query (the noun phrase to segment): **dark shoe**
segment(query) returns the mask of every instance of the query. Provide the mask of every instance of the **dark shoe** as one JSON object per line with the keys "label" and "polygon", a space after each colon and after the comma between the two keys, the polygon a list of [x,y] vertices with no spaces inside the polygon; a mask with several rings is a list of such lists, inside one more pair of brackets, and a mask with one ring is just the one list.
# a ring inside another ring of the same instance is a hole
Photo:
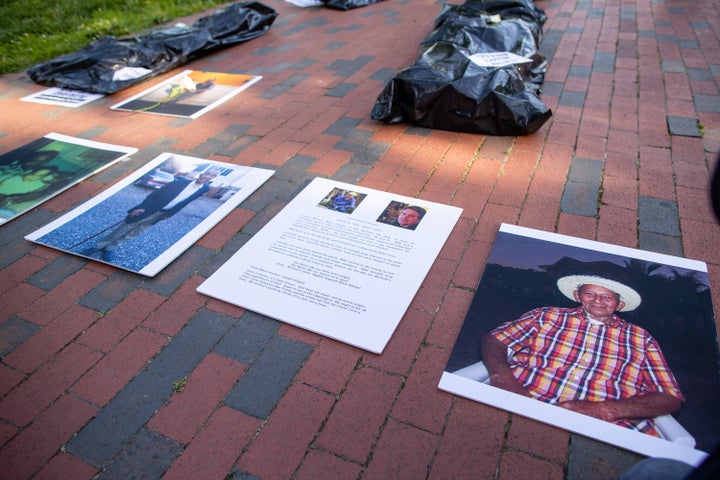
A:
{"label": "dark shoe", "polygon": [[111,250],[101,249],[101,257],[104,261],[108,262],[112,262],[114,260],[115,256],[114,251]]}

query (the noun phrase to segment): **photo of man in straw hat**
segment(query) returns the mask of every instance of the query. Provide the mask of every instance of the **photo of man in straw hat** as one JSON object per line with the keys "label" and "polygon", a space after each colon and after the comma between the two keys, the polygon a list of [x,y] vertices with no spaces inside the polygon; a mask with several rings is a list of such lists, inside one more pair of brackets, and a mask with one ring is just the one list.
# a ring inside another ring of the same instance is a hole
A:
{"label": "photo of man in straw hat", "polygon": [[642,302],[641,295],[624,281],[622,269],[609,262],[590,262],[584,266],[586,272],[561,276],[556,284],[561,294],[577,303],[577,307],[542,307],[533,309],[516,319],[499,325],[482,337],[481,348],[491,385],[512,392],[659,437],[652,418],[674,412],[681,407],[683,396],[657,341],[644,329],[622,319],[618,314],[635,310]]}

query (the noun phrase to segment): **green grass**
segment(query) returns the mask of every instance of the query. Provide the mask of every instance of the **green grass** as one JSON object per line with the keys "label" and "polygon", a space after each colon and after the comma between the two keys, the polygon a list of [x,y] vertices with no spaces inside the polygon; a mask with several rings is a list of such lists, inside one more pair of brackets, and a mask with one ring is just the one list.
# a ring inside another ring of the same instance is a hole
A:
{"label": "green grass", "polygon": [[137,33],[194,13],[214,9],[219,5],[227,4],[228,0],[10,0],[1,0],[0,5],[0,75],[13,72],[19,72],[60,55],[73,52],[85,46],[95,39],[108,35],[119,37]]}

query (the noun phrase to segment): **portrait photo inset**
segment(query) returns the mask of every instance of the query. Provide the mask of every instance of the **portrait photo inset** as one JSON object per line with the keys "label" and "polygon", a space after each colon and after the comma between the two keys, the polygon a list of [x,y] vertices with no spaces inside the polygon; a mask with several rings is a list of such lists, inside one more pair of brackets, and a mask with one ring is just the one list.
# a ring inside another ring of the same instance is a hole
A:
{"label": "portrait photo inset", "polygon": [[337,188],[333,188],[319,203],[320,207],[339,212],[349,214],[353,213],[367,195],[355,191]]}
{"label": "portrait photo inset", "polygon": [[396,201],[392,201],[385,209],[377,220],[378,222],[387,224],[410,230],[415,230],[427,212],[425,208],[418,206]]}

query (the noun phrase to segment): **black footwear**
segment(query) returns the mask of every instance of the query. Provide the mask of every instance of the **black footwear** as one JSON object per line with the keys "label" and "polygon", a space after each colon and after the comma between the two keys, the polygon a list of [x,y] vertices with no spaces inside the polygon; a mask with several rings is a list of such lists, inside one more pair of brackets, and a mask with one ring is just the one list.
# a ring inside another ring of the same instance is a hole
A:
{"label": "black footwear", "polygon": [[112,250],[100,249],[101,255],[101,257],[104,261],[111,262],[114,260],[115,256],[113,251]]}

